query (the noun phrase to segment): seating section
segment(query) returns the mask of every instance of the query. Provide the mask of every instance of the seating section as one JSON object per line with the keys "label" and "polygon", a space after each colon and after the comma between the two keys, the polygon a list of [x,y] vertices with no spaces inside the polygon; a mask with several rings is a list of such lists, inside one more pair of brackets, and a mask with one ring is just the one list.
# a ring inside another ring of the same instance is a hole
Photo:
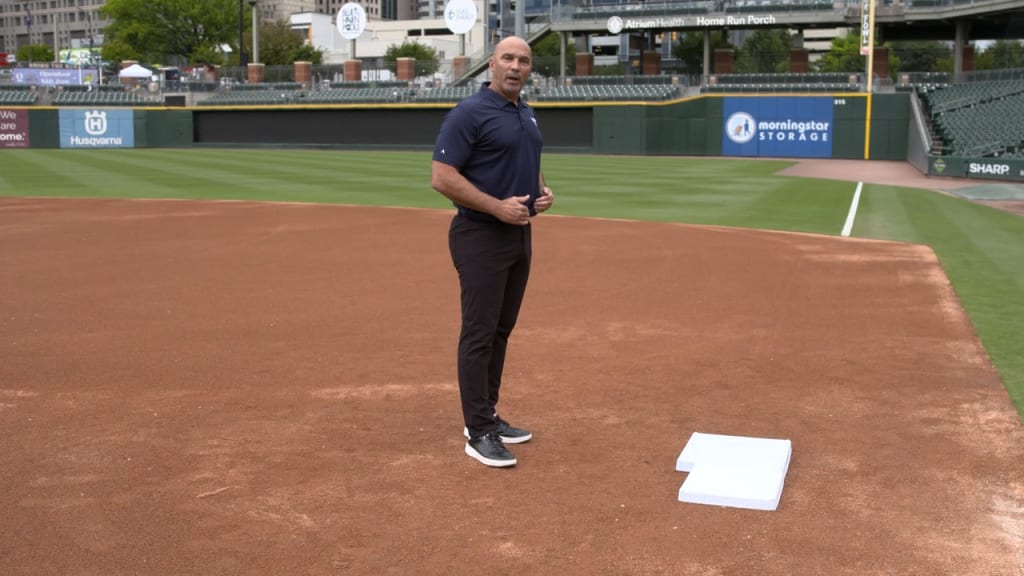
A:
{"label": "seating section", "polygon": [[451,86],[419,90],[413,95],[413,101],[418,102],[425,102],[429,103],[436,102],[440,103],[445,102],[456,102],[473,94],[477,90],[472,86]]}
{"label": "seating section", "polygon": [[[574,76],[570,76],[567,83],[575,86],[584,85],[605,85],[628,84],[652,84],[667,85],[673,83],[673,76],[661,74],[662,75],[636,75],[632,76],[616,75]],[[680,81],[685,81],[685,77],[678,77]]]}
{"label": "seating section", "polygon": [[198,103],[204,106],[230,106],[294,104],[299,103],[300,97],[303,93],[298,90],[276,90],[264,88],[260,89],[226,90]]}
{"label": "seating section", "polygon": [[586,101],[593,102],[608,101],[652,101],[667,100],[679,95],[678,88],[670,84],[639,84],[612,84],[578,85],[574,84],[570,86],[556,87],[535,92],[529,95],[530,100],[540,102],[563,101]]}
{"label": "seating section", "polygon": [[897,82],[894,86],[896,92],[910,92],[919,91],[923,88],[926,89],[945,88],[951,81],[951,74],[946,72],[926,72],[922,73],[916,73],[900,74]]}
{"label": "seating section", "polygon": [[36,104],[39,99],[39,94],[37,91],[28,89],[30,87],[8,87],[0,88],[0,106],[28,106]]}
{"label": "seating section", "polygon": [[303,101],[307,103],[327,104],[332,103],[381,103],[402,101],[409,90],[406,88],[379,88],[334,88],[323,90],[312,91],[305,95]]}
{"label": "seating section", "polygon": [[728,74],[712,75],[709,84],[701,88],[702,93],[795,93],[818,92],[847,92],[860,90],[857,74],[843,73],[736,73]]}
{"label": "seating section", "polygon": [[134,92],[121,89],[96,91],[66,90],[59,92],[53,97],[53,105],[58,106],[150,106],[163,104],[162,99],[158,96],[143,92]]}
{"label": "seating section", "polygon": [[918,88],[918,94],[936,130],[946,144],[946,153],[955,156],[974,157],[994,155],[1016,157],[1024,157],[1024,83],[1017,80],[977,82],[944,86],[926,86]]}
{"label": "seating section", "polygon": [[702,93],[817,93],[827,93],[859,91],[859,86],[846,83],[829,84],[825,83],[821,84],[798,83],[790,84],[772,84],[768,83],[762,84],[756,84],[710,85],[702,88]]}
{"label": "seating section", "polygon": [[1017,81],[998,81],[996,82],[979,82],[949,85],[940,89],[934,90],[928,93],[928,99],[929,111],[933,114],[940,114],[944,112],[972,106],[980,103],[1005,97],[1024,92],[1024,83]]}
{"label": "seating section", "polygon": [[[204,106],[217,106],[303,104],[414,103],[455,103],[471,95],[478,89],[473,86],[454,86],[410,89],[403,83],[400,87],[336,87],[305,92],[300,90],[258,90],[226,91],[199,103]],[[678,87],[672,84],[670,77],[658,75],[659,83],[648,83],[626,84],[614,77],[610,84],[584,82],[565,87],[543,88],[529,87],[525,93],[528,101],[654,101],[670,99],[679,95]]]}
{"label": "seating section", "polygon": [[765,84],[769,83],[782,84],[797,84],[848,83],[857,84],[857,74],[842,72],[796,73],[737,73],[712,75],[712,84]]}

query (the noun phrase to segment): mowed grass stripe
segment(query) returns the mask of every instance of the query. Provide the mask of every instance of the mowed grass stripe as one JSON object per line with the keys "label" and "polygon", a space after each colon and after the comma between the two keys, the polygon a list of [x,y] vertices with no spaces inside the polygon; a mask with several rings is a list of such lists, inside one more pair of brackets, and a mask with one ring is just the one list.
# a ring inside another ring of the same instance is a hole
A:
{"label": "mowed grass stripe", "polygon": [[[1002,377],[1010,395],[1020,411],[1024,411],[1024,358],[1020,353],[1024,348],[1024,285],[1024,249],[1021,241],[1024,237],[1024,219],[959,199],[939,197],[942,201],[925,201],[918,204],[923,240],[934,249],[969,316],[981,340]],[[1013,219],[1018,233],[1009,233],[995,222],[1009,223]]]}
{"label": "mowed grass stripe", "polygon": [[[584,216],[620,217],[627,212],[629,218],[749,227],[759,227],[834,234],[842,227],[852,189],[847,182],[813,181],[775,176],[771,173],[792,164],[787,162],[682,158],[564,156],[548,155],[545,161],[545,173],[559,197],[559,212]],[[570,187],[562,189],[558,182],[566,182]]]}
{"label": "mowed grass stripe", "polygon": [[[448,204],[429,188],[429,157],[420,153],[391,155],[383,161],[367,162],[334,152],[315,153],[294,151],[284,153],[262,152],[175,150],[65,150],[47,160],[36,160],[38,151],[16,151],[35,167],[31,171],[20,171],[26,162],[18,161],[8,167],[4,161],[15,157],[0,157],[0,173],[23,174],[21,178],[0,189],[0,194],[17,194],[12,190],[35,190],[34,194],[57,195],[86,195],[110,197],[239,199],[444,207]],[[395,168],[396,160],[399,165],[420,166],[419,173]],[[79,190],[79,183],[84,183],[89,190]]]}
{"label": "mowed grass stripe", "polygon": [[51,151],[23,150],[8,150],[0,154],[0,173],[5,175],[6,185],[0,188],[0,194],[12,195],[69,196],[120,196],[125,184],[134,178],[133,174],[124,170],[116,158],[109,155],[96,155],[83,151],[66,151],[56,154]]}
{"label": "mowed grass stripe", "polygon": [[[355,154],[313,150],[309,151],[254,151],[243,157],[236,151],[230,151],[226,156],[223,151],[188,161],[190,165],[215,170],[232,170],[232,183],[245,188],[252,199],[302,201],[355,204],[436,207],[443,207],[447,203],[429,188],[429,156],[419,153],[371,153]],[[223,197],[227,195],[223,191],[213,190],[208,193]]]}
{"label": "mowed grass stripe", "polygon": [[960,199],[920,190],[872,185],[865,188],[859,228],[855,226],[855,235],[927,244],[934,250],[945,272],[1020,413],[1024,414],[1024,357],[1020,353],[1024,346],[1024,275],[1024,218]]}

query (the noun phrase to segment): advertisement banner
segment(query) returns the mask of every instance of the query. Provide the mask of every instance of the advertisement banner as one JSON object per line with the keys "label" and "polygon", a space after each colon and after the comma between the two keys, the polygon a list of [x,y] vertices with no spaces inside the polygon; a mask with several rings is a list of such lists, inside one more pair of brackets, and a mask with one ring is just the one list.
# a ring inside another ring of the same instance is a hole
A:
{"label": "advertisement banner", "polygon": [[724,99],[723,109],[725,137],[722,146],[722,156],[831,158],[833,135],[833,97],[823,97],[728,97]]}
{"label": "advertisement banner", "polygon": [[929,165],[929,175],[949,177],[961,177],[992,180],[1024,182],[1024,159],[1004,158],[968,158],[946,157],[931,157]]}
{"label": "advertisement banner", "polygon": [[6,109],[0,108],[0,148],[26,148],[30,146],[29,131],[29,114],[28,110],[22,109]]}
{"label": "advertisement banner", "polygon": [[99,74],[97,69],[79,68],[57,69],[27,68],[13,68],[11,77],[12,83],[42,86],[75,85],[97,85],[99,80]]}
{"label": "advertisement banner", "polygon": [[59,112],[60,148],[134,148],[134,115],[132,110],[95,110],[61,109]]}

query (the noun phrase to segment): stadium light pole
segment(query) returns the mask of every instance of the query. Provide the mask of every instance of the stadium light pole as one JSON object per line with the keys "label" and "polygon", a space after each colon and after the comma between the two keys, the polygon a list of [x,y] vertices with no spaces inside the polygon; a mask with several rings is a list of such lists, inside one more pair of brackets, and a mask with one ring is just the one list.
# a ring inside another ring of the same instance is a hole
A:
{"label": "stadium light pole", "polygon": [[252,59],[253,63],[259,63],[259,13],[258,0],[247,0],[250,6],[252,11],[253,41]]}
{"label": "stadium light pole", "polygon": [[245,0],[239,0],[239,62],[243,72],[243,76],[247,76],[246,71],[248,63],[244,45],[244,24],[245,26],[244,10]]}
{"label": "stadium light pole", "polygon": [[97,74],[97,85],[102,85],[102,57],[97,59],[94,52],[95,46],[96,24],[94,20],[94,16],[92,12],[86,12],[89,29],[89,63],[96,66]]}

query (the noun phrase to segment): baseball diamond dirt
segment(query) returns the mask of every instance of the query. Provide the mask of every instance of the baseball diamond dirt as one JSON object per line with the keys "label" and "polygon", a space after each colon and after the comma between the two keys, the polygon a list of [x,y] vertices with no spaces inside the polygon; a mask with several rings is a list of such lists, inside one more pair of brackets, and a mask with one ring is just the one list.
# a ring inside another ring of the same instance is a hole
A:
{"label": "baseball diamond dirt", "polygon": [[[520,464],[509,470],[489,469],[464,456],[455,368],[459,292],[445,242],[451,211],[233,202],[2,198],[0,212],[0,572],[6,575],[431,575],[435,574],[780,576],[951,575],[1021,576],[1024,572],[1024,428],[932,251],[925,246],[801,234],[546,215],[535,221],[535,271],[508,357],[503,416],[534,431],[535,440],[515,448]],[[694,431],[792,440],[793,455],[778,511],[768,512],[680,503],[675,496],[686,475],[674,471],[675,459]]]}

